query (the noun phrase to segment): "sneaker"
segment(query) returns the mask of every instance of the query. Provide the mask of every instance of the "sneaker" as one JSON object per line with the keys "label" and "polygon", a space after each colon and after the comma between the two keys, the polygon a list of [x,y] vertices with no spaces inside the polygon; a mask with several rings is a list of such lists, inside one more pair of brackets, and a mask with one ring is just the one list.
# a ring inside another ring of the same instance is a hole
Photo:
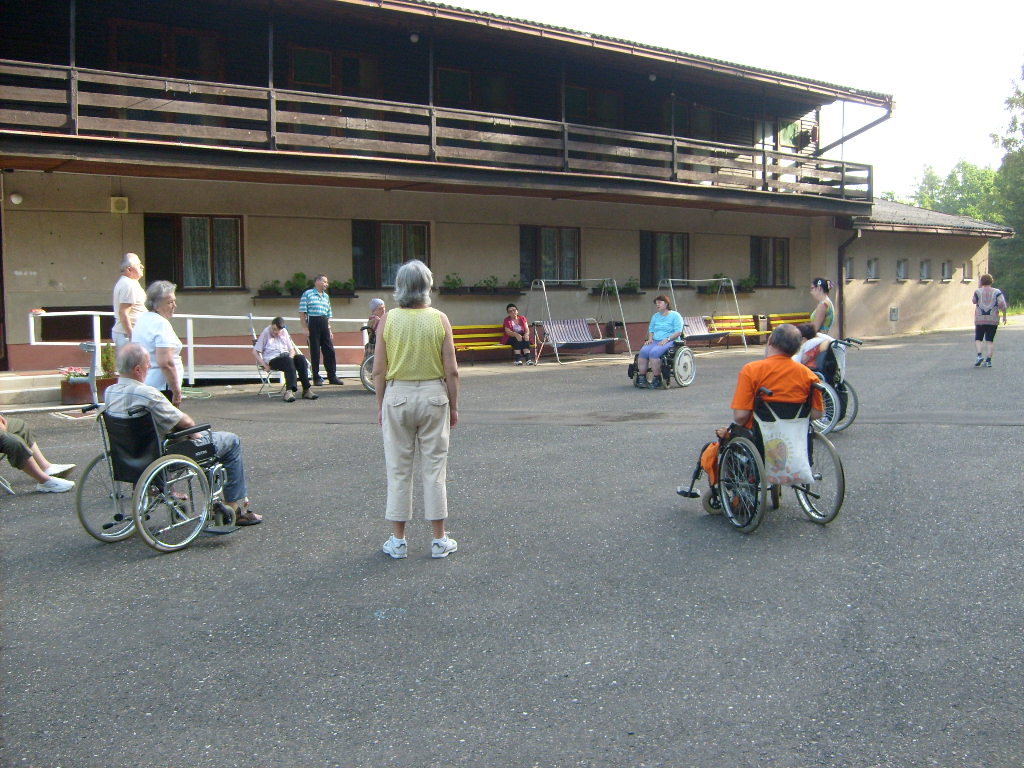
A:
{"label": "sneaker", "polygon": [[50,477],[63,475],[75,468],[76,464],[72,463],[73,464],[51,464],[45,471]]}
{"label": "sneaker", "polygon": [[318,400],[318,395],[311,391],[309,387],[303,389],[302,395],[302,399],[313,400]]}
{"label": "sneaker", "polygon": [[457,551],[458,546],[456,541],[448,536],[442,539],[433,539],[431,549],[431,558],[445,558],[453,552]]}
{"label": "sneaker", "polygon": [[651,381],[649,385],[650,389],[662,389],[662,376],[654,376]]}
{"label": "sneaker", "polygon": [[975,364],[974,362],[974,367],[978,367],[982,366],[983,362],[983,357],[979,354],[977,357]]}
{"label": "sneaker", "polygon": [[296,398],[294,393],[290,390],[286,390],[283,396],[283,402],[294,402]]}
{"label": "sneaker", "polygon": [[69,491],[75,487],[75,482],[56,477],[50,477],[46,482],[35,485],[37,492],[50,493],[61,493]]}
{"label": "sneaker", "polygon": [[407,557],[407,543],[405,539],[397,539],[392,535],[383,546],[382,551],[394,559],[402,559]]}
{"label": "sneaker", "polygon": [[526,365],[531,366],[535,365],[535,360],[531,357],[527,360]]}
{"label": "sneaker", "polygon": [[316,377],[313,380],[313,385],[316,386],[323,386],[324,382],[322,378]]}
{"label": "sneaker", "polygon": [[341,379],[337,378],[331,378],[333,379],[329,379],[329,383],[333,385],[344,385],[344,383]]}
{"label": "sneaker", "polygon": [[640,389],[649,388],[649,383],[645,376],[639,376],[639,375],[635,378],[634,385],[635,387]]}
{"label": "sneaker", "polygon": [[524,364],[523,363],[522,359],[517,357],[514,361],[514,365],[518,366],[522,366]]}
{"label": "sneaker", "polygon": [[992,361],[989,357],[988,359],[986,359],[984,363],[984,367],[991,368],[992,366]]}

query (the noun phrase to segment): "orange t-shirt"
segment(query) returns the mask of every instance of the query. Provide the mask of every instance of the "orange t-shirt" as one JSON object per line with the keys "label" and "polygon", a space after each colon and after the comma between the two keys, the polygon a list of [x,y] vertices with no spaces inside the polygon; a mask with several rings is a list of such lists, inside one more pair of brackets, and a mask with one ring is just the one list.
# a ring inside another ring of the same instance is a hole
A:
{"label": "orange t-shirt", "polygon": [[[784,354],[776,354],[761,360],[749,363],[741,369],[731,407],[735,410],[754,410],[755,396],[760,387],[767,387],[773,394],[764,398],[768,402],[805,402],[812,385],[820,380],[807,366],[796,362]],[[812,407],[823,411],[823,400],[820,390],[814,389],[812,397]],[[745,426],[752,427],[752,421]]]}

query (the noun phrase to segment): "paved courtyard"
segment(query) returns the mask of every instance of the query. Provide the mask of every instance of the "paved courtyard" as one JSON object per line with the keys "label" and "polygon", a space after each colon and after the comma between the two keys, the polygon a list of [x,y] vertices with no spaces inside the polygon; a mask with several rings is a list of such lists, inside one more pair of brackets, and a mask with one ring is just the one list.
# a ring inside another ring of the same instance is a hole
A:
{"label": "paved courtyard", "polygon": [[[463,366],[462,421],[453,434],[449,487],[452,531],[460,550],[446,560],[430,560],[428,525],[411,525],[409,559],[385,558],[383,456],[373,397],[354,382],[322,390],[319,402],[269,402],[250,387],[210,387],[211,399],[185,401],[188,413],[242,436],[254,505],[267,522],[229,536],[202,538],[186,551],[160,556],[135,539],[103,546],[86,535],[74,516],[74,497],[36,494],[25,476],[3,467],[19,495],[0,497],[2,682],[0,765],[49,767],[564,766],[849,766],[1018,768],[1024,761],[1022,462],[1024,324],[1000,329],[994,369],[974,369],[970,331],[871,341],[849,357],[849,378],[862,397],[856,424],[834,439],[846,466],[847,500],[836,522],[823,528],[806,520],[790,492],[757,532],[746,537],[676,494],[714,426],[727,423],[736,371],[759,352],[728,351],[699,356],[697,379],[687,390],[636,391],[626,379],[624,361],[524,368],[493,364]],[[85,464],[98,450],[95,421],[28,416],[49,458]]]}

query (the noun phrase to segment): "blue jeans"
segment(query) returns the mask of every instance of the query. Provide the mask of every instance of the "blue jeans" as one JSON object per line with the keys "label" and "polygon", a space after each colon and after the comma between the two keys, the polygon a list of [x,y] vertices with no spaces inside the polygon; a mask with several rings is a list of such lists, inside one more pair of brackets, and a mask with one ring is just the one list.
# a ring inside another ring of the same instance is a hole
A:
{"label": "blue jeans", "polygon": [[660,342],[656,341],[651,343],[646,344],[639,350],[639,358],[653,358],[658,359],[673,347],[674,340],[664,340]]}
{"label": "blue jeans", "polygon": [[240,439],[236,434],[229,432],[214,431],[210,433],[217,457],[225,467],[227,478],[224,490],[224,500],[231,502],[241,501],[247,497],[247,488],[243,464],[241,443]]}

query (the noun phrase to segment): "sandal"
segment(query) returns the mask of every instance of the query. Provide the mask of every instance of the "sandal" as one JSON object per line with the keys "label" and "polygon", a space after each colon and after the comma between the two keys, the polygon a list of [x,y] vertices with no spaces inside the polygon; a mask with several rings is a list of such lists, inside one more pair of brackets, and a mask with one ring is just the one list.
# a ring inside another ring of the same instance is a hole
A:
{"label": "sandal", "polygon": [[235,524],[238,526],[247,526],[260,524],[263,520],[262,516],[248,509],[244,511],[240,510],[236,511],[235,520]]}

